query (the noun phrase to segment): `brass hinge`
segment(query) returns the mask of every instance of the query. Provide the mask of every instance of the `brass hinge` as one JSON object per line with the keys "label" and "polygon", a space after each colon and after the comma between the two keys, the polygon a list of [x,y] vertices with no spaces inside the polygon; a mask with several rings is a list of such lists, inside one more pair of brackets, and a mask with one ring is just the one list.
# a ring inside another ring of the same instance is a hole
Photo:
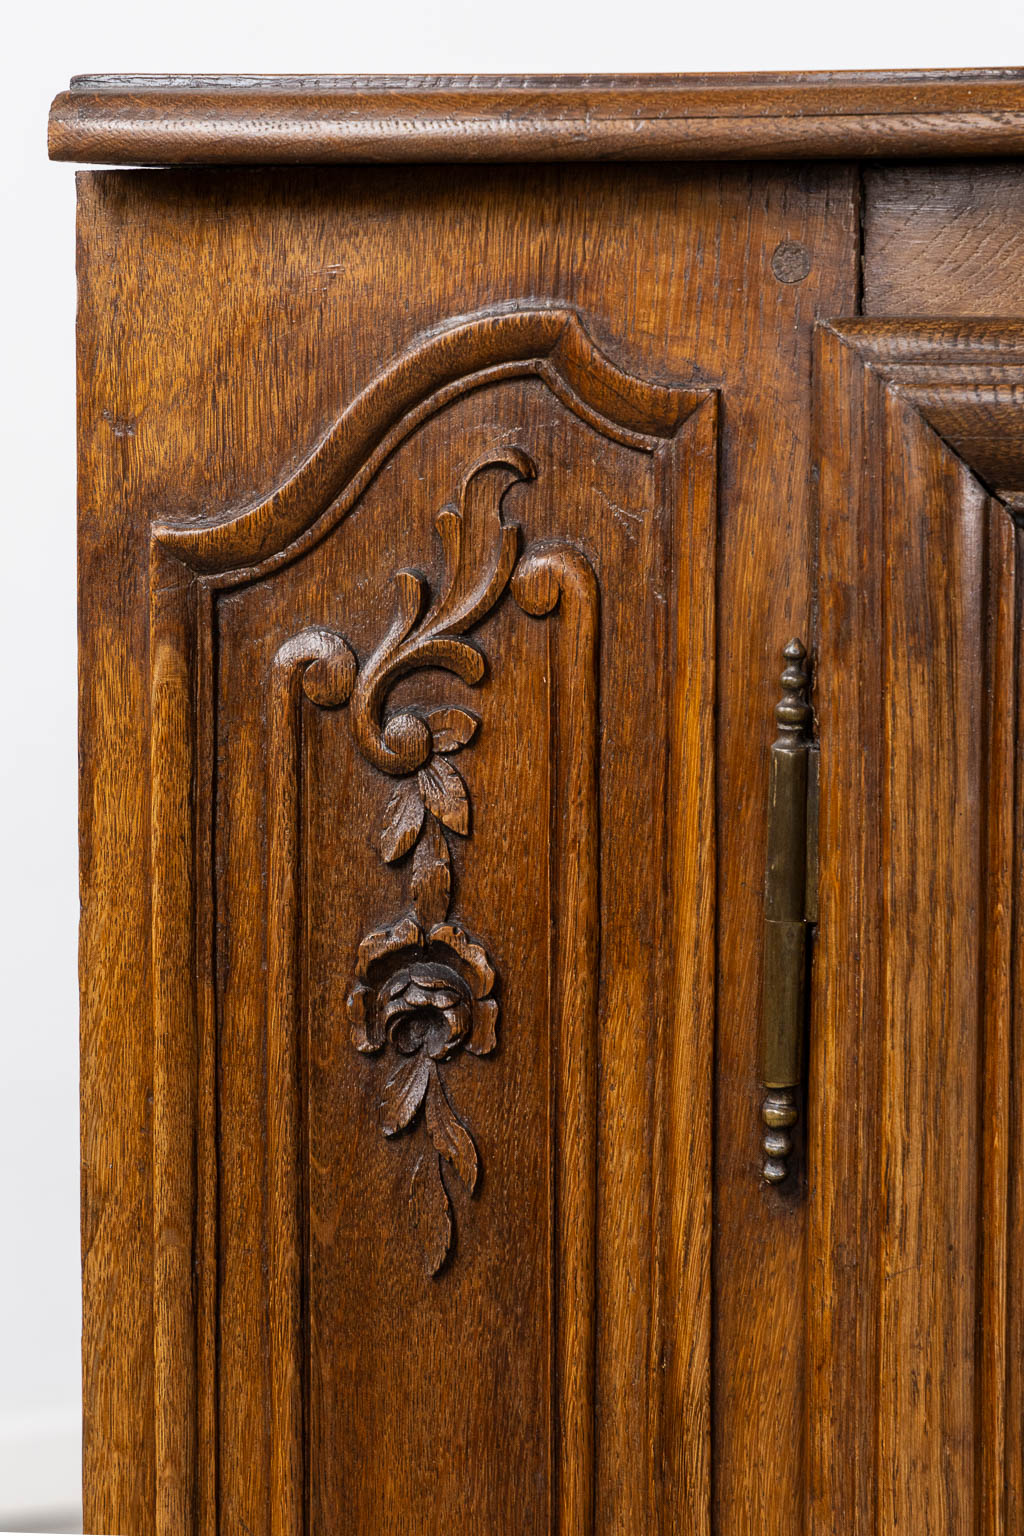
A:
{"label": "brass hinge", "polygon": [[813,712],[808,696],[807,649],[795,638],[784,649],[785,666],[781,675],[782,698],[774,708],[778,733],[770,752],[765,896],[764,981],[761,1033],[761,1080],[766,1090],[762,1106],[763,1179],[775,1185],[786,1178],[792,1145],[791,1129],[798,1119],[798,1090],[801,1082],[811,930],[817,921],[818,847],[818,747],[813,738]]}

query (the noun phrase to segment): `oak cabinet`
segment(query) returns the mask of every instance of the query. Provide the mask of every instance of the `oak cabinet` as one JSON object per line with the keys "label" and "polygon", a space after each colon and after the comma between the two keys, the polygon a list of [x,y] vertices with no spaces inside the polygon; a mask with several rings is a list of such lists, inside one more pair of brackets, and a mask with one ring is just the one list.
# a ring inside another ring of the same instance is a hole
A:
{"label": "oak cabinet", "polygon": [[[54,157],[136,167],[79,175],[83,1234],[86,1527],[131,1536],[439,1536],[1021,1532],[1022,1518],[1021,1002],[1021,517],[1024,512],[1024,76],[999,71],[932,75],[483,81],[83,78],[53,104]],[[799,877],[798,910],[772,906],[786,860]],[[771,1066],[778,1021],[791,1065]]]}

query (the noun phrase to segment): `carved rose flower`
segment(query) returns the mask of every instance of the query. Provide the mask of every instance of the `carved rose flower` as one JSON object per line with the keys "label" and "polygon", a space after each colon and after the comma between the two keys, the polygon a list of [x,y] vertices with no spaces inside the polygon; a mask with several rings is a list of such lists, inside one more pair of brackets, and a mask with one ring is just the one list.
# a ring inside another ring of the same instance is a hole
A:
{"label": "carved rose flower", "polygon": [[414,1171],[410,1195],[413,1224],[418,1233],[429,1273],[436,1273],[449,1253],[452,1230],[450,1207],[440,1172],[442,1159],[453,1169],[471,1195],[476,1185],[479,1164],[474,1140],[453,1109],[442,1076],[442,1066],[463,1048],[479,1056],[495,1049],[498,1004],[490,995],[496,978],[486,953],[459,924],[447,920],[427,926],[412,911],[389,927],[369,933],[359,947],[355,980],[347,1000],[353,1045],[362,1053],[375,1054],[390,1044],[398,1063],[384,1085],[380,1106],[380,1127],[388,1138],[409,1127],[420,1111],[434,1152],[421,1156]]}
{"label": "carved rose flower", "polygon": [[421,1050],[433,1060],[445,1060],[453,1054],[470,1030],[472,1021],[472,1001],[467,987],[457,972],[444,965],[419,964],[403,968],[394,974],[380,990],[380,1013],[387,1035],[400,1053],[410,1056]]}
{"label": "carved rose flower", "polygon": [[490,995],[495,977],[485,951],[458,924],[446,921],[425,929],[410,914],[391,927],[370,933],[360,946],[356,979],[347,1001],[353,1044],[362,1053],[377,1053],[389,1040],[403,1057],[420,1054],[434,1061],[446,1061],[462,1047],[480,1056],[495,1049],[498,1004]]}

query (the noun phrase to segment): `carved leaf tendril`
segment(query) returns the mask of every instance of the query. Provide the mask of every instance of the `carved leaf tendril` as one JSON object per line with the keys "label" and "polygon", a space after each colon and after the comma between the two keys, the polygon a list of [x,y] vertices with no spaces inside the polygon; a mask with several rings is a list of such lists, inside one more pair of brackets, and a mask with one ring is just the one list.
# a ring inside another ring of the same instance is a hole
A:
{"label": "carved leaf tendril", "polygon": [[427,816],[422,835],[416,843],[412,869],[411,890],[415,913],[424,926],[430,927],[443,921],[448,912],[451,894],[451,858],[446,838],[434,816]]}
{"label": "carved leaf tendril", "polygon": [[474,1192],[478,1170],[477,1152],[472,1137],[453,1112],[439,1072],[435,1064],[431,1062],[426,1093],[426,1125],[432,1141],[439,1154],[452,1165],[470,1194]]}
{"label": "carved leaf tendril", "polygon": [[413,1227],[419,1239],[428,1273],[434,1275],[441,1268],[449,1251],[452,1235],[452,1226],[449,1201],[442,1181],[439,1155],[432,1150],[420,1156],[413,1173],[410,1192],[410,1211]]}
{"label": "carved leaf tendril", "polygon": [[402,781],[396,788],[389,802],[385,813],[380,842],[382,856],[385,862],[392,863],[401,858],[414,844],[420,833],[424,816],[424,801],[416,786],[408,781]]}
{"label": "carved leaf tendril", "polygon": [[437,754],[425,768],[419,770],[418,777],[419,789],[423,805],[430,813],[451,830],[465,837],[469,831],[469,797],[465,783],[457,769],[441,756]]}
{"label": "carved leaf tendril", "polygon": [[[381,643],[359,671],[352,697],[353,726],[361,752],[380,770],[396,775],[409,774],[422,767],[437,748],[429,723],[415,711],[403,711],[382,719],[386,697],[398,679],[417,669],[439,668],[453,672],[471,685],[482,680],[485,664],[481,652],[462,636],[492,610],[507,586],[518,554],[519,528],[501,520],[501,502],[510,485],[534,477],[533,463],[517,449],[507,449],[499,456],[491,455],[472,465],[461,480],[457,504],[443,508],[435,521],[444,559],[444,575],[438,599],[424,612],[427,585],[416,571],[400,571],[395,578],[399,612]],[[491,517],[496,523],[497,537],[490,570],[475,583],[465,569],[465,515],[467,508]],[[486,492],[492,500],[490,508],[480,502]]]}
{"label": "carved leaf tendril", "polygon": [[436,708],[426,711],[425,718],[431,730],[435,752],[449,754],[456,752],[471,741],[480,723],[478,717],[464,709],[453,706]]}
{"label": "carved leaf tendril", "polygon": [[391,1137],[409,1125],[420,1107],[426,1092],[432,1064],[428,1057],[418,1055],[409,1060],[402,1061],[393,1075],[386,1083],[381,1106],[381,1127],[385,1136]]}
{"label": "carved leaf tendril", "polygon": [[[410,1187],[410,1214],[429,1275],[437,1274],[450,1250],[453,1231],[451,1203],[441,1169],[446,1162],[470,1197],[477,1187],[480,1165],[474,1138],[455,1112],[441,1067],[463,1049],[479,1057],[497,1048],[498,1001],[491,995],[497,980],[487,952],[452,917],[452,856],[448,833],[468,838],[471,824],[470,793],[463,775],[449,759],[475,739],[481,720],[460,706],[407,707],[387,715],[386,698],[399,679],[421,669],[441,668],[473,685],[485,675],[484,655],[464,634],[490,612],[508,587],[518,555],[519,529],[502,521],[501,502],[511,484],[534,477],[533,462],[513,447],[476,461],[462,477],[455,502],[442,508],[434,522],[443,556],[443,578],[432,603],[426,579],[414,570],[401,570],[395,576],[396,613],[383,639],[357,673],[351,695],[352,730],[359,749],[372,765],[398,780],[385,809],[379,838],[383,862],[394,865],[412,851],[411,908],[389,925],[363,937],[347,1004],[353,1045],[361,1054],[375,1055],[390,1046],[398,1057],[380,1095],[379,1125],[388,1139],[414,1131],[420,1115],[430,1148],[416,1162]],[[480,573],[467,563],[467,520],[476,541],[493,525],[490,556]]]}

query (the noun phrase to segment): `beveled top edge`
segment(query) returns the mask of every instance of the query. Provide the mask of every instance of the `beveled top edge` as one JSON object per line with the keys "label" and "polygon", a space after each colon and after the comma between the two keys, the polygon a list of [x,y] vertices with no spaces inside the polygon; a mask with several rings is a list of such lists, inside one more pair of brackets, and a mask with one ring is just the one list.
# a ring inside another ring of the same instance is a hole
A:
{"label": "beveled top edge", "polygon": [[791,74],[424,76],[81,75],[53,103],[50,119],[51,158],[114,165],[324,164],[447,161],[482,162],[896,157],[950,155],[1024,154],[1024,69],[795,73]]}

